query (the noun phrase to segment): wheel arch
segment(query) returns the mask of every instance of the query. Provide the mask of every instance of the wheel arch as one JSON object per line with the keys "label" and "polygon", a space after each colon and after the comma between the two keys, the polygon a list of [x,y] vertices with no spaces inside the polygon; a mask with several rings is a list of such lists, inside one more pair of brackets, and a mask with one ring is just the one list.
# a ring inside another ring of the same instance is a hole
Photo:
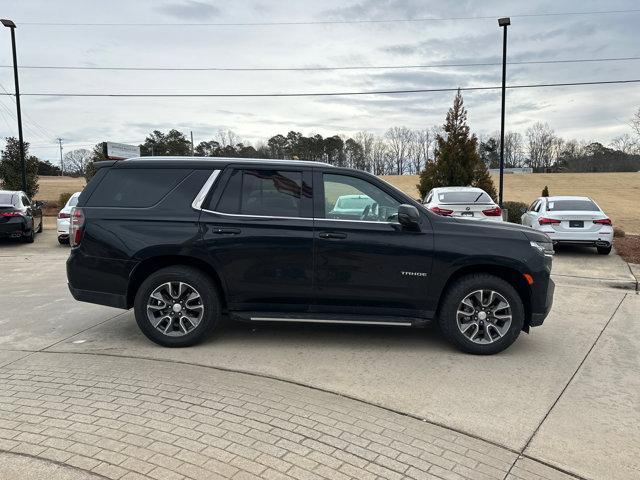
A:
{"label": "wheel arch", "polygon": [[164,255],[147,258],[139,263],[130,274],[127,291],[127,308],[131,308],[134,302],[135,296],[139,288],[146,278],[153,273],[163,268],[174,266],[187,266],[195,268],[206,274],[213,282],[218,290],[222,304],[222,308],[226,310],[226,293],[221,278],[216,270],[212,265],[205,261],[196,257],[179,255]]}
{"label": "wheel arch", "polygon": [[440,310],[446,293],[451,286],[459,279],[465,276],[473,274],[488,274],[493,275],[506,281],[515,288],[523,303],[525,314],[523,329],[527,333],[529,332],[531,317],[531,290],[521,272],[514,268],[500,265],[481,264],[469,265],[461,267],[453,272],[449,277],[443,287],[436,312],[436,316],[440,315]]}

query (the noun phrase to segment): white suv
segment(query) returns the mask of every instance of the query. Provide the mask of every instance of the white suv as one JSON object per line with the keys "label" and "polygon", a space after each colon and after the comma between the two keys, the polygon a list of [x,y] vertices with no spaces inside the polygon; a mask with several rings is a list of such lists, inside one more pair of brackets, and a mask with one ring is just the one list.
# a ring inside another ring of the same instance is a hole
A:
{"label": "white suv", "polygon": [[613,237],[613,229],[611,220],[590,197],[568,196],[555,196],[553,197],[541,197],[535,200],[521,218],[521,223],[547,234],[552,240],[554,244],[573,244],[595,246],[599,254],[608,255],[612,249]]}
{"label": "white suv", "polygon": [[73,207],[77,205],[78,199],[81,192],[77,192],[72,194],[63,208],[62,208],[57,217],[57,228],[58,240],[60,244],[69,244],[70,219],[71,211]]}
{"label": "white suv", "polygon": [[431,211],[439,215],[456,217],[488,221],[503,221],[501,209],[484,190],[474,187],[442,187],[432,189],[424,199],[423,204]]}

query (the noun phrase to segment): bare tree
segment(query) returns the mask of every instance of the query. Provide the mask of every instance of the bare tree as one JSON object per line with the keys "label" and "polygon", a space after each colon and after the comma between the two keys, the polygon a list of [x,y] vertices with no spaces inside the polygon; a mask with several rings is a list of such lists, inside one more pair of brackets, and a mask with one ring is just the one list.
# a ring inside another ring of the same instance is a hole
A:
{"label": "bare tree", "polygon": [[638,149],[638,143],[632,136],[627,133],[618,136],[613,139],[610,145],[611,148],[615,149],[628,154],[635,153]]}
{"label": "bare tree", "polygon": [[430,159],[430,154],[434,140],[431,129],[423,129],[414,131],[412,136],[411,159],[410,169],[412,173],[419,174],[426,166]]}
{"label": "bare tree", "polygon": [[508,167],[521,167],[524,162],[524,144],[522,135],[517,132],[505,132],[504,156],[505,166]]}
{"label": "bare tree", "polygon": [[64,171],[76,175],[84,175],[86,171],[87,165],[91,162],[92,156],[92,151],[85,149],[75,149],[77,150],[72,150],[66,153],[63,158],[63,163]]}
{"label": "bare tree", "polygon": [[407,162],[411,149],[413,133],[411,130],[404,126],[402,127],[395,127],[389,128],[385,134],[388,143],[389,151],[395,167],[395,174],[400,175],[404,174],[407,168]]}
{"label": "bare tree", "polygon": [[545,169],[551,166],[553,160],[554,148],[557,146],[555,133],[548,124],[538,122],[527,129],[526,133],[528,144],[529,165],[534,168],[541,169]]}
{"label": "bare tree", "polygon": [[372,173],[376,175],[383,175],[388,173],[388,164],[389,150],[387,145],[381,137],[376,137],[372,145],[371,152],[371,161]]}
{"label": "bare tree", "polygon": [[216,138],[221,147],[231,146],[235,146],[243,141],[236,133],[229,129],[225,130],[220,129],[217,133]]}
{"label": "bare tree", "polygon": [[373,133],[364,131],[355,133],[354,140],[362,146],[362,151],[366,167],[369,172],[372,168],[373,162],[372,153],[373,155],[373,148],[375,141],[375,137]]}

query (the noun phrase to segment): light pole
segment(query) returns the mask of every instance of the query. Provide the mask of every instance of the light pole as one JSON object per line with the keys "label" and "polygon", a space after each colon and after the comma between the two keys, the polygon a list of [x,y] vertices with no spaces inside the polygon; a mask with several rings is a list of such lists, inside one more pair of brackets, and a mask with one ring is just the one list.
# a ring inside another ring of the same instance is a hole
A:
{"label": "light pole", "polygon": [[503,27],[503,49],[502,72],[502,83],[501,126],[500,137],[501,135],[500,148],[500,161],[499,184],[499,206],[502,207],[503,203],[503,186],[504,164],[504,148],[505,126],[505,107],[506,85],[506,66],[507,44],[507,28],[510,24],[510,17],[499,18],[498,21],[499,27]]}
{"label": "light pole", "polygon": [[22,190],[27,193],[26,167],[24,155],[24,147],[22,125],[19,87],[19,85],[15,35],[16,24],[12,21],[7,19],[1,19],[0,21],[2,25],[10,29],[11,33],[14,76],[17,116],[19,139],[19,145],[21,166],[22,182]]}

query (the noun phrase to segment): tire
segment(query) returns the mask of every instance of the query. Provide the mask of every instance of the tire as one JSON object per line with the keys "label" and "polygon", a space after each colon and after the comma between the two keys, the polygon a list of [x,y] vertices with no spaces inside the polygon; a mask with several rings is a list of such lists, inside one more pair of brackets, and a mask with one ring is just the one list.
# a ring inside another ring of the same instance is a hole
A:
{"label": "tire", "polygon": [[59,236],[58,239],[59,244],[64,245],[69,245],[70,243],[70,241],[68,237],[65,237]]}
{"label": "tire", "polygon": [[[494,354],[502,351],[514,343],[523,327],[525,315],[522,300],[517,292],[509,283],[498,277],[487,274],[475,274],[462,277],[448,288],[441,306],[438,322],[445,338],[459,349],[468,353],[482,355]],[[472,310],[479,314],[477,320]],[[489,316],[484,320],[481,315]],[[491,298],[491,290],[495,294]],[[503,307],[505,301],[508,308]],[[463,313],[459,315],[459,308]],[[502,318],[493,317],[494,314]]]}
{"label": "tire", "polygon": [[612,250],[612,246],[607,246],[609,247],[597,247],[597,250],[598,254],[602,255],[606,255],[610,254],[611,250]]}
{"label": "tire", "polygon": [[42,233],[43,229],[43,218],[41,215],[40,219],[40,223],[38,228],[36,232],[34,233]]}
{"label": "tire", "polygon": [[[220,298],[216,286],[206,274],[195,268],[184,266],[172,266],[154,272],[142,283],[136,294],[134,302],[134,310],[137,324],[143,333],[153,342],[166,347],[185,347],[195,345],[201,341],[219,324],[221,316]],[[193,293],[199,295],[198,299],[189,300]],[[180,307],[184,310],[174,310]],[[180,295],[179,288],[183,289]]]}
{"label": "tire", "polygon": [[24,243],[33,243],[34,241],[35,234],[33,228],[32,228],[29,233],[29,234],[23,236],[22,239]]}

